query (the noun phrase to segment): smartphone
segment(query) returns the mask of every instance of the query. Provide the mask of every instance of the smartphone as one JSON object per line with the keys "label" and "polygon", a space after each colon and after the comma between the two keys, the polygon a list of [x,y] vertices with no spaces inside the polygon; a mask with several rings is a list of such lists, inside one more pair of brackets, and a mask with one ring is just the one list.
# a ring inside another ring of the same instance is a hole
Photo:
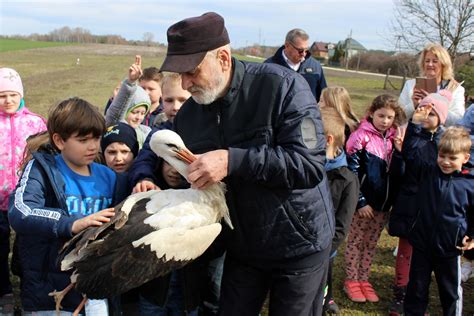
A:
{"label": "smartphone", "polygon": [[422,89],[428,92],[429,93],[436,93],[437,91],[437,85],[436,80],[435,78],[417,77],[416,80],[415,88],[420,89]]}

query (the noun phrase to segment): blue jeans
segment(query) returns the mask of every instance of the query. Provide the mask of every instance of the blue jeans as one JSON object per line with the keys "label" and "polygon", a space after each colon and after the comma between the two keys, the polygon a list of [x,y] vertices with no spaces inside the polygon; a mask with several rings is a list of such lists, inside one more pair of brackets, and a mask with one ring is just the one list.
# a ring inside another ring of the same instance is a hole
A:
{"label": "blue jeans", "polygon": [[[140,295],[139,298],[139,312],[140,316],[179,316],[183,315],[184,307],[184,298],[182,290],[182,281],[180,280],[176,271],[172,271],[171,274],[170,283],[168,291],[167,300],[164,306],[160,306],[153,303],[149,301]],[[187,313],[187,315],[192,316],[198,316],[198,309],[196,309]]]}
{"label": "blue jeans", "polygon": [[10,251],[10,228],[8,219],[6,211],[0,210],[0,297],[4,295],[12,292],[12,289],[10,279],[10,271],[8,259]]}
{"label": "blue jeans", "polygon": [[[56,316],[58,315],[55,310],[51,310],[53,311],[29,311],[23,312],[22,316]],[[60,311],[59,316],[71,316],[74,314],[71,312]],[[99,316],[103,316],[101,315],[96,315]],[[80,314],[78,315],[82,315],[84,314]]]}
{"label": "blue jeans", "polygon": [[208,287],[206,290],[206,294],[202,303],[203,307],[202,312],[204,316],[212,316],[217,315],[219,307],[219,303],[221,286],[221,282],[223,273],[225,254],[209,262],[208,267],[207,275],[208,279]]}

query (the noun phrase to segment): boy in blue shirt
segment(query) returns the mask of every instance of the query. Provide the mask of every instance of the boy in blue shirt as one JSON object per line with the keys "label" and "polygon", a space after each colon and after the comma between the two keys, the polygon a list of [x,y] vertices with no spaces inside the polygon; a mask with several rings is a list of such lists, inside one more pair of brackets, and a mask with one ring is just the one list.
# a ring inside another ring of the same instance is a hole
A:
{"label": "boy in blue shirt", "polygon": [[[416,154],[417,135],[413,129],[408,128],[403,142],[402,153],[407,163],[413,164],[418,184],[418,189],[416,196],[418,213],[414,227],[408,235],[408,239],[413,248],[413,252],[407,289],[404,304],[405,315],[424,315],[428,302],[431,273],[434,271],[437,280],[441,303],[444,315],[461,315],[462,305],[462,297],[460,259],[460,252],[474,248],[474,212],[474,173],[472,169],[464,168],[470,157],[471,141],[469,134],[465,129],[457,127],[450,127],[442,135],[438,145],[437,165],[429,164]],[[427,117],[431,111],[431,105],[416,109]]]}
{"label": "boy in blue shirt", "polygon": [[[107,167],[94,162],[99,152],[101,135],[105,132],[105,121],[103,115],[96,108],[86,101],[78,98],[71,98],[60,103],[50,110],[47,126],[51,144],[60,154],[55,155],[39,152],[32,153],[32,158],[25,167],[19,182],[10,200],[9,211],[10,224],[17,234],[19,259],[23,274],[21,282],[21,298],[25,316],[40,311],[47,316],[56,309],[54,298],[48,295],[51,291],[64,289],[70,282],[71,272],[61,271],[57,261],[57,255],[65,241],[81,231],[91,226],[99,226],[109,221],[114,214],[113,206],[124,198],[128,190],[126,179],[120,177]],[[63,313],[73,312],[82,300],[82,294],[72,289],[62,301]]]}

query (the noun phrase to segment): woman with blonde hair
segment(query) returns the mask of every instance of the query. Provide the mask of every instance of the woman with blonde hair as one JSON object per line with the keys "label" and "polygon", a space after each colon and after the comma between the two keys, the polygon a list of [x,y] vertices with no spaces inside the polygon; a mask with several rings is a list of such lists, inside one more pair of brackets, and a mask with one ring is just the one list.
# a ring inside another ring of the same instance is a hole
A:
{"label": "woman with blonde hair", "polygon": [[[420,54],[419,63],[420,71],[420,75],[429,79],[436,78],[437,91],[444,89],[451,91],[453,97],[449,105],[447,121],[445,125],[448,126],[452,125],[463,116],[465,109],[464,93],[465,89],[454,78],[452,62],[447,50],[439,44],[435,43],[428,43]],[[406,82],[400,95],[399,102],[409,119],[421,100],[429,94],[429,92],[415,87],[416,81],[414,78]]]}
{"label": "woman with blonde hair", "polygon": [[323,89],[320,100],[319,105],[321,107],[329,106],[336,109],[343,119],[345,123],[345,139],[347,140],[351,132],[355,131],[358,127],[360,122],[356,115],[353,111],[352,106],[352,102],[350,96],[348,92],[344,87],[338,86],[331,86]]}

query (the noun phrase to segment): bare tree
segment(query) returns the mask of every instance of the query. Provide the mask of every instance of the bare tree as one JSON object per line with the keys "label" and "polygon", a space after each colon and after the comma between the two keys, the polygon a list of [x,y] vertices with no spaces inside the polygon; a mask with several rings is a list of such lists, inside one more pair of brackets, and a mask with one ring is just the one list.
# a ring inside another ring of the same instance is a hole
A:
{"label": "bare tree", "polygon": [[437,42],[447,49],[454,62],[457,52],[461,50],[469,50],[474,40],[474,0],[394,0],[395,8],[395,14],[392,23],[392,33],[395,39],[400,41],[400,45],[404,48],[419,50],[428,42]]}
{"label": "bare tree", "polygon": [[153,44],[154,34],[150,32],[145,32],[143,35],[143,41],[147,46],[151,46]]}

